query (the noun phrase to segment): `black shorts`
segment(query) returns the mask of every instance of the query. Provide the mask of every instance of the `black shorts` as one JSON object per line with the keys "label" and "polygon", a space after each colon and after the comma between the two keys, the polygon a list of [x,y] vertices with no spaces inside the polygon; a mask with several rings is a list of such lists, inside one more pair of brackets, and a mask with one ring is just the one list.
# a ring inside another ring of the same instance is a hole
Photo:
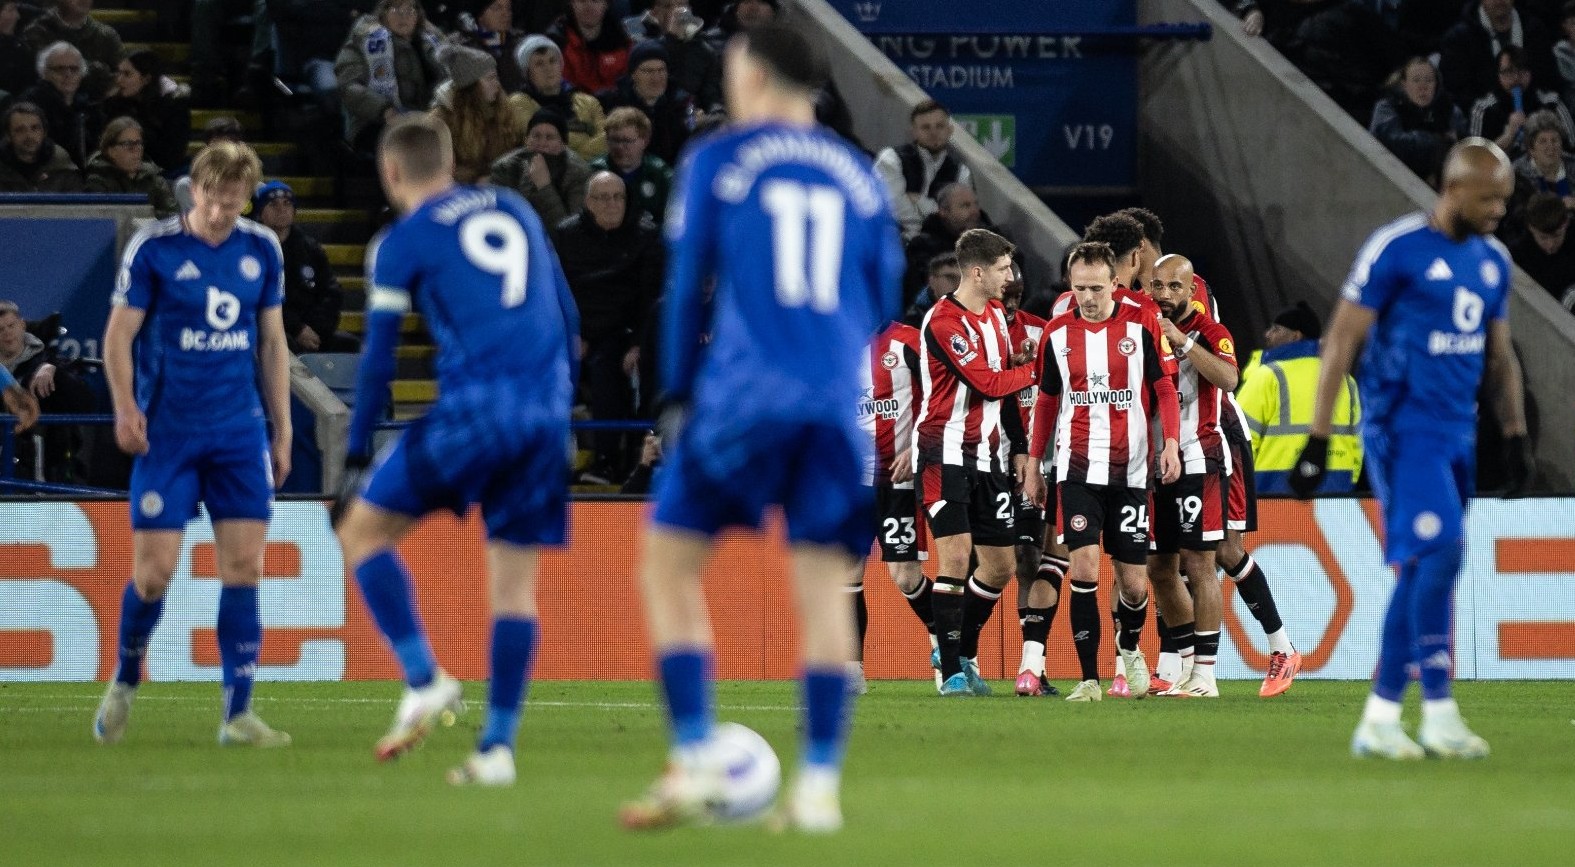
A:
{"label": "black shorts", "polygon": [[970,533],[975,546],[1010,547],[1016,545],[1014,495],[1011,478],[1006,472],[991,472],[953,465],[926,464],[920,472],[919,485],[932,536],[936,538]]}
{"label": "black shorts", "polygon": [[1104,549],[1115,561],[1142,566],[1147,562],[1149,534],[1149,499],[1147,490],[1118,486],[1091,485],[1079,482],[1062,482],[1057,487],[1061,522],[1058,538],[1071,551],[1099,543],[1103,532]]}
{"label": "black shorts", "polygon": [[1014,518],[1017,545],[1025,545],[1038,548],[1043,545],[1046,522],[1045,512],[1021,494],[1014,494],[1015,509]]}
{"label": "black shorts", "polygon": [[877,522],[877,537],[881,550],[881,560],[886,563],[923,561],[927,559],[927,529],[920,515],[916,490],[912,487],[899,488],[888,483],[875,485]]}
{"label": "black shorts", "polygon": [[1215,551],[1223,539],[1226,524],[1228,483],[1222,473],[1184,474],[1172,484],[1160,484],[1153,494],[1152,521],[1153,551],[1162,554],[1173,554],[1182,550],[1195,551]]}
{"label": "black shorts", "polygon": [[1251,446],[1232,442],[1230,445],[1233,465],[1228,487],[1227,529],[1243,532],[1254,532],[1257,528],[1257,504],[1255,480],[1255,466]]}

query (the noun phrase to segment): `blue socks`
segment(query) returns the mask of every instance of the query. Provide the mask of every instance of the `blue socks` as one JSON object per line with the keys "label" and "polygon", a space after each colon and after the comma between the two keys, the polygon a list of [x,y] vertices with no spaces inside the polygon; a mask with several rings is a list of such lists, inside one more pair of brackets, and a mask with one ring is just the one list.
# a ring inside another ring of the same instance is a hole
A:
{"label": "blue socks", "polygon": [[119,627],[118,650],[119,660],[115,677],[120,682],[132,687],[139,686],[142,674],[142,664],[150,636],[161,616],[164,604],[163,598],[150,602],[143,601],[137,593],[133,582],[128,581],[123,594]]}
{"label": "blue socks", "polygon": [[840,666],[830,669],[808,669],[803,678],[806,742],[803,758],[806,765],[834,770],[840,767],[845,746],[846,724],[850,702],[845,668]]}
{"label": "blue socks", "polygon": [[483,752],[494,746],[513,748],[539,634],[538,622],[534,619],[501,617],[494,621],[490,657],[490,683],[488,715],[478,743],[478,750]]}
{"label": "blue socks", "polygon": [[1419,669],[1424,700],[1448,699],[1451,693],[1452,653],[1452,606],[1454,589],[1463,560],[1463,549],[1456,543],[1407,561],[1400,566],[1397,582],[1385,616],[1380,654],[1373,692],[1381,698],[1395,702],[1401,701],[1415,666]]}
{"label": "blue socks", "polygon": [[220,593],[217,622],[217,639],[220,653],[225,701],[225,721],[249,709],[261,641],[261,629],[257,587],[224,586]]}
{"label": "blue socks", "polygon": [[403,564],[392,551],[384,549],[355,568],[355,576],[367,605],[379,629],[387,638],[399,660],[409,687],[420,688],[430,684],[435,677],[436,667],[435,659],[414,610],[409,575]]}
{"label": "blue socks", "polygon": [[1373,691],[1378,696],[1391,702],[1400,702],[1411,678],[1409,668],[1413,661],[1412,600],[1416,584],[1414,561],[1407,561],[1401,564],[1397,572],[1397,580],[1384,618],[1379,657]]}
{"label": "blue socks", "polygon": [[682,748],[698,744],[709,737],[714,726],[713,667],[713,653],[708,650],[676,650],[663,653],[659,659],[659,677],[672,725],[675,746]]}

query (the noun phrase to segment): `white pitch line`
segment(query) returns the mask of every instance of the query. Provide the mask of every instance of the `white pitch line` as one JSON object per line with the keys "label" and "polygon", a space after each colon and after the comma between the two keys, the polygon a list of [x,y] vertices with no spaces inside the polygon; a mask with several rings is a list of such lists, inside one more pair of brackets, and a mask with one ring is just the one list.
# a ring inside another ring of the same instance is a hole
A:
{"label": "white pitch line", "polygon": [[[546,707],[555,708],[582,708],[612,710],[660,710],[659,705],[647,702],[578,702],[539,700],[528,700],[525,709]],[[296,699],[273,697],[258,697],[259,703],[274,705],[396,704],[396,699],[342,698],[314,698]],[[62,712],[95,709],[98,703],[76,705],[9,707],[0,704],[0,714],[28,712]],[[740,705],[720,704],[717,709],[731,711],[799,711],[802,707],[795,705]],[[139,696],[138,702],[157,701],[187,703],[216,704],[216,699],[187,696]],[[69,700],[77,697],[64,695],[43,695],[30,698],[57,700]]]}

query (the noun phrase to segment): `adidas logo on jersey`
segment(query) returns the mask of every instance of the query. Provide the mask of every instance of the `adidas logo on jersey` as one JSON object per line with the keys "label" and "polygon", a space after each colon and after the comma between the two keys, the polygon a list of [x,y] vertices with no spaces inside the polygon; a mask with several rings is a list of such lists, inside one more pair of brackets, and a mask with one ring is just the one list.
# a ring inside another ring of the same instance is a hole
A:
{"label": "adidas logo on jersey", "polygon": [[187,260],[174,275],[174,279],[178,281],[191,280],[201,280],[202,274],[196,265],[192,261]]}
{"label": "adidas logo on jersey", "polygon": [[1428,269],[1425,275],[1428,280],[1444,281],[1453,280],[1453,275],[1452,271],[1444,260],[1440,258],[1434,260]]}

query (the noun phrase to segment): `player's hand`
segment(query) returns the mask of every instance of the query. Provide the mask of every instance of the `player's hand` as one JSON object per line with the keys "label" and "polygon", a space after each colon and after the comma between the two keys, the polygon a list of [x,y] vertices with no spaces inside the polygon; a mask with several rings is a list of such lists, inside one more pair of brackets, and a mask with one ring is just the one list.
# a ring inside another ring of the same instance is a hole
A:
{"label": "player's hand", "polygon": [[1026,454],[1016,454],[1011,457],[1014,480],[1014,489],[1018,492],[1024,491],[1028,479],[1031,474],[1031,458]]}
{"label": "player's hand", "polygon": [[33,394],[40,398],[48,397],[55,389],[55,377],[56,369],[54,365],[46,363],[40,366],[34,374],[30,384],[30,388]]}
{"label": "player's hand", "polygon": [[1030,472],[1022,487],[1022,495],[1038,508],[1045,508],[1047,494],[1047,487],[1043,474],[1038,472]]}
{"label": "player's hand", "polygon": [[688,407],[684,401],[664,401],[658,411],[655,429],[656,433],[661,439],[666,447],[677,443],[687,421]]}
{"label": "player's hand", "polygon": [[625,354],[622,361],[622,368],[625,375],[632,377],[638,368],[641,356],[639,346],[632,346]]}
{"label": "player's hand", "polygon": [[1009,367],[1015,367],[1022,366],[1031,362],[1036,357],[1037,346],[1035,342],[1032,338],[1025,338],[1020,348],[1019,352],[1012,354],[1009,358]]}
{"label": "player's hand", "polygon": [[148,452],[147,426],[146,418],[140,408],[130,407],[115,413],[115,437],[117,446],[128,455],[142,455]]}
{"label": "player's hand", "polygon": [[357,497],[370,462],[368,455],[346,455],[344,468],[336,495],[330,507],[330,526],[337,530],[351,503]]}
{"label": "player's hand", "polygon": [[1307,499],[1318,490],[1326,474],[1329,441],[1327,437],[1310,435],[1304,448],[1288,478],[1288,485],[1298,498]]}
{"label": "player's hand", "polygon": [[292,435],[288,432],[282,432],[273,437],[270,448],[270,454],[273,471],[273,479],[276,490],[280,488],[291,471],[292,461]]}
{"label": "player's hand", "polygon": [[1256,37],[1262,34],[1264,25],[1265,17],[1263,11],[1256,9],[1252,9],[1243,19],[1243,32],[1250,37]]}
{"label": "player's hand", "polygon": [[897,484],[906,483],[913,479],[912,452],[904,449],[895,455],[889,467],[892,483]]}
{"label": "player's hand", "polygon": [[297,336],[296,341],[302,348],[308,351],[318,351],[321,347],[321,339],[319,334],[308,325],[303,325],[301,330]]}
{"label": "player's hand", "polygon": [[1517,498],[1525,496],[1535,475],[1535,467],[1532,456],[1528,454],[1524,435],[1518,435],[1507,438],[1504,443],[1504,457],[1507,485],[1503,498]]}
{"label": "player's hand", "polygon": [[22,433],[30,429],[37,420],[40,412],[37,400],[31,393],[19,387],[9,387],[0,390],[0,394],[7,412],[18,417],[18,421],[15,427],[15,433]]}
{"label": "player's hand", "polygon": [[1179,447],[1177,441],[1173,439],[1166,439],[1160,455],[1160,463],[1161,481],[1167,484],[1175,482],[1181,475],[1182,467],[1179,455]]}
{"label": "player's hand", "polygon": [[1187,335],[1183,332],[1168,318],[1161,316],[1158,320],[1163,334],[1175,350],[1179,352],[1180,347],[1186,342]]}

